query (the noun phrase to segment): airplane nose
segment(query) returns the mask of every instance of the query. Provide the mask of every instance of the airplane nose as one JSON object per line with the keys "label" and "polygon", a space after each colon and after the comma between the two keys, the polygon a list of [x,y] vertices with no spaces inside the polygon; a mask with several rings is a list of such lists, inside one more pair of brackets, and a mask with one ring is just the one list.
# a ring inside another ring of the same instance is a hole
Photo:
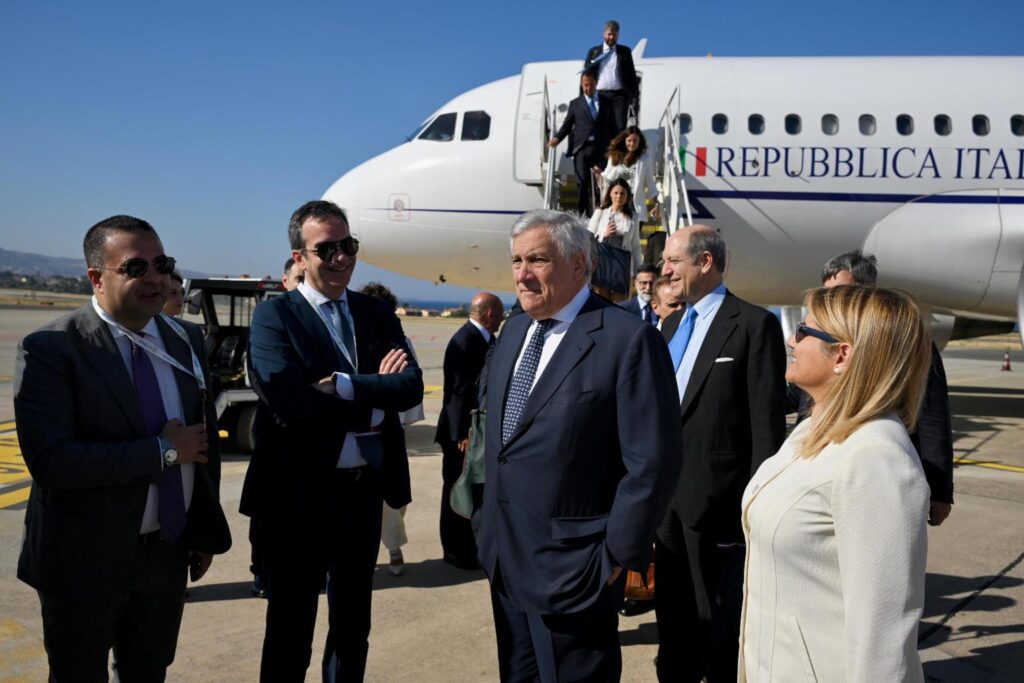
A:
{"label": "airplane nose", "polygon": [[358,169],[354,169],[342,176],[331,185],[324,194],[322,199],[333,202],[344,210],[348,216],[350,229],[355,236],[359,238],[361,218],[360,208],[361,180]]}

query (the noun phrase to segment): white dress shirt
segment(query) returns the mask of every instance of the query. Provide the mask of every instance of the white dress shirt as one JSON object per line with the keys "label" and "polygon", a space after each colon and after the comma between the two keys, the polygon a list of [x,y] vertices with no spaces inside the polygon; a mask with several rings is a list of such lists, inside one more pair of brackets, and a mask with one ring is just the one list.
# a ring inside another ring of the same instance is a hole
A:
{"label": "white dress shirt", "polygon": [[[345,469],[361,467],[368,464],[361,454],[355,432],[348,432],[345,437],[336,467]],[[329,305],[332,300],[327,297],[304,281],[297,286],[301,294],[311,306],[318,306],[328,320],[334,325],[337,321],[334,307]],[[334,373],[335,389],[340,400],[354,401],[354,388],[349,373]],[[347,301],[347,290],[345,290],[339,300],[342,304],[341,309],[347,319],[353,334],[353,346],[356,339],[356,330]],[[371,420],[371,426],[378,426],[383,420],[384,412],[374,407]]]}
{"label": "white dress shirt", "polygon": [[603,52],[606,56],[599,62],[599,72],[597,86],[597,90],[617,90],[622,89],[622,85],[618,75],[617,60],[617,53],[614,48],[605,43],[603,45]]}
{"label": "white dress shirt", "polygon": [[[723,282],[711,292],[706,295],[693,306],[697,313],[694,329],[676,375],[677,385],[681,402],[683,399],[692,370],[704,339],[726,295],[726,288]],[[680,321],[680,328],[684,324]],[[675,334],[679,334],[678,327]]]}
{"label": "white dress shirt", "polygon": [[484,338],[485,341],[489,344],[492,336],[490,332],[485,327],[475,320],[470,317],[469,321],[480,333]]}
{"label": "white dress shirt", "polygon": [[[160,390],[164,410],[168,421],[176,419],[184,423],[184,413],[173,367],[158,357],[147,354],[152,364]],[[150,484],[140,530],[140,535],[159,530],[159,484]],[[126,366],[129,376],[134,384],[132,356],[132,343],[124,333],[106,322]],[[187,512],[190,505],[194,486],[194,464],[188,463],[179,465],[181,469],[185,508]],[[145,339],[161,350],[168,352],[154,317],[142,330]],[[154,457],[159,458],[163,468],[163,460],[158,440],[154,437]],[[94,297],[92,303],[98,314],[102,309]],[[213,434],[208,435],[210,439],[219,438],[215,430]],[[186,381],[195,381],[192,377]]]}
{"label": "white dress shirt", "polygon": [[[549,328],[545,335],[545,340],[541,355],[531,388],[531,392],[546,368],[570,326],[577,316],[591,294],[589,286],[584,285],[569,303],[551,317],[557,322]],[[514,375],[518,368],[537,324],[534,320],[529,327],[515,364]]]}

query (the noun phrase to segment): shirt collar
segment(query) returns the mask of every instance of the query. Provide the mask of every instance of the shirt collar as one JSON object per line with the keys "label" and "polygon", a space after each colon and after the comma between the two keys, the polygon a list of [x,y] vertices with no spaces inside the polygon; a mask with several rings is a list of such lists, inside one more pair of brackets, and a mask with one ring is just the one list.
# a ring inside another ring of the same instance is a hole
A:
{"label": "shirt collar", "polygon": [[713,290],[707,294],[695,304],[693,306],[697,313],[698,318],[702,319],[717,309],[721,304],[726,294],[726,288],[723,282]]}
{"label": "shirt collar", "polygon": [[[144,335],[150,338],[159,337],[159,328],[157,325],[156,318],[154,315],[144,327],[141,331]],[[105,321],[104,322],[110,330],[115,339],[127,336],[121,329]],[[94,295],[91,299],[92,306],[99,316],[101,311],[112,318],[113,317],[100,306]]]}
{"label": "shirt collar", "polygon": [[614,46],[609,46],[605,41],[603,44],[603,52],[607,52],[615,48],[612,47]]}
{"label": "shirt collar", "polygon": [[[332,300],[314,288],[305,281],[302,281],[297,287],[306,299],[318,307]],[[347,288],[338,300],[347,303]]]}
{"label": "shirt collar", "polygon": [[589,286],[584,285],[568,304],[551,317],[558,322],[573,322],[590,296],[590,290]]}
{"label": "shirt collar", "polygon": [[470,318],[469,321],[481,334],[489,344],[491,338],[491,334],[489,330],[488,330],[478,322]]}

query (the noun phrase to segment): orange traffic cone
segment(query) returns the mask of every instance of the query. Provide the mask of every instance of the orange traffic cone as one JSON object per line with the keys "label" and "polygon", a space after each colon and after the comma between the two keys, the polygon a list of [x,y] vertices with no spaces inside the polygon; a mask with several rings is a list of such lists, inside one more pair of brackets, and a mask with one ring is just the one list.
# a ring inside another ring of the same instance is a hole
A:
{"label": "orange traffic cone", "polygon": [[1003,363],[1001,370],[1004,371],[1011,371],[1010,356],[1008,348],[1004,354]]}

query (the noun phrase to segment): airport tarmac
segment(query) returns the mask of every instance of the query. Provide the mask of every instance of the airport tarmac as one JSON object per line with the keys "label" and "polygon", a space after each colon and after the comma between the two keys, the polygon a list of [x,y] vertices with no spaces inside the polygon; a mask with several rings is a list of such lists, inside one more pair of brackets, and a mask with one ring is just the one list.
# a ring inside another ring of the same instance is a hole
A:
{"label": "airport tarmac", "polygon": [[[926,607],[920,630],[920,643],[927,681],[1019,681],[1024,670],[1024,354],[1017,343],[1011,353],[1012,372],[1001,371],[1003,348],[950,347],[943,355],[949,380],[956,443],[956,502],[950,519],[940,528],[930,528]],[[481,572],[460,571],[442,562],[437,530],[442,458],[432,439],[441,397],[443,350],[460,322],[435,319],[405,319],[403,323],[422,363],[426,387],[425,421],[409,428],[408,437],[414,500],[407,513],[406,573],[397,579],[386,572],[387,552],[382,552],[376,578],[367,680],[428,682],[497,681],[497,665],[487,584]],[[169,681],[255,681],[257,677],[266,602],[250,596],[248,521],[236,511],[248,458],[228,453],[223,465],[222,500],[236,544],[228,554],[217,558],[207,576],[191,588]],[[15,579],[27,478],[13,429],[12,382],[17,339],[62,312],[21,308],[0,308],[0,595],[0,681],[43,681],[47,671],[38,601],[32,589]],[[625,681],[653,681],[657,634],[652,613],[620,620]],[[319,680],[318,660],[326,633],[326,602],[322,600],[308,681]]]}

